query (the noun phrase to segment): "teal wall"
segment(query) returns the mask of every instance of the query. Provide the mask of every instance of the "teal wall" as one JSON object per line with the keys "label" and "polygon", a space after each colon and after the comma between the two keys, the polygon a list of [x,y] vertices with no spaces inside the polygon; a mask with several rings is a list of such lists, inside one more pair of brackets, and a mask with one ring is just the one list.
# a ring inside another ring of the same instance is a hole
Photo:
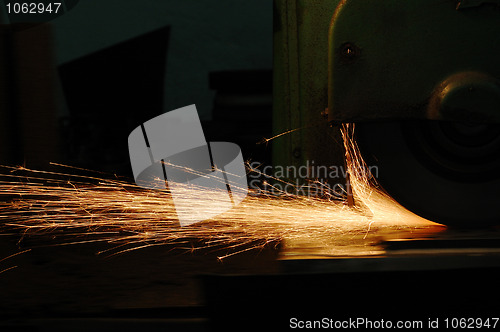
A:
{"label": "teal wall", "polygon": [[208,72],[218,70],[272,68],[272,0],[85,0],[81,0],[75,8],[63,16],[53,21],[56,47],[55,57],[59,65],[96,51],[167,25],[171,25],[171,34],[167,62],[165,94],[165,111],[196,103],[202,118],[209,119],[214,93],[208,87]]}

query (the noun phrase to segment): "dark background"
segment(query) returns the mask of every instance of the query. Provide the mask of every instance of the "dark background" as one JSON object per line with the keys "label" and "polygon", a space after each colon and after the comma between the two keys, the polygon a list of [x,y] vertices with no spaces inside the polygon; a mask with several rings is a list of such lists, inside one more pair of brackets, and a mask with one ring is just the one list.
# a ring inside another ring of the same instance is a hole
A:
{"label": "dark background", "polygon": [[1,164],[24,165],[34,168],[47,168],[49,162],[57,162],[131,177],[128,155],[127,136],[135,127],[159,114],[195,103],[208,141],[233,141],[242,147],[244,158],[266,162],[270,160],[270,148],[256,145],[262,138],[271,136],[272,89],[272,2],[267,0],[247,1],[235,0],[211,1],[207,0],[189,1],[95,1],[82,1],[69,12],[47,24],[31,27],[10,25],[3,28],[2,41],[5,51],[1,59],[0,86],[7,98],[0,109],[3,133],[0,157]]}
{"label": "dark background", "polygon": [[187,0],[183,1],[167,0],[144,0],[140,1],[124,0],[82,1],[72,10],[54,22],[55,54],[57,65],[62,65],[108,47],[166,26],[171,26],[168,55],[165,60],[164,112],[190,104],[197,104],[202,120],[210,119],[214,92],[209,89],[208,73],[212,71],[254,69],[270,69],[272,65],[272,1],[264,0],[245,1],[241,0]]}

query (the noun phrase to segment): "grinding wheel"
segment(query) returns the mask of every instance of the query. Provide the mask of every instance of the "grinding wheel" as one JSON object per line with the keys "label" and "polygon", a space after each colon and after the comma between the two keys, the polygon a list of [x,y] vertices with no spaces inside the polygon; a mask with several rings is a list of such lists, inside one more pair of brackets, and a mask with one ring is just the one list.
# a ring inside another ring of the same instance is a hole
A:
{"label": "grinding wheel", "polygon": [[500,126],[425,120],[371,123],[357,123],[355,131],[357,140],[362,154],[369,166],[377,166],[376,176],[383,189],[396,200],[411,211],[432,221],[452,226],[463,227],[482,227],[500,223]]}

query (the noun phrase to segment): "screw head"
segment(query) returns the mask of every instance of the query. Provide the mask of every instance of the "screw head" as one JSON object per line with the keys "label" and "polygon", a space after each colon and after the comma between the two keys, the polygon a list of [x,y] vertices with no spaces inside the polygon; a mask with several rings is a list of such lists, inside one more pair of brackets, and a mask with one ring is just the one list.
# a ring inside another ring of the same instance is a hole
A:
{"label": "screw head", "polygon": [[360,52],[360,50],[355,44],[348,42],[343,44],[342,44],[340,48],[340,52],[341,60],[346,63],[351,63],[355,61],[359,56]]}

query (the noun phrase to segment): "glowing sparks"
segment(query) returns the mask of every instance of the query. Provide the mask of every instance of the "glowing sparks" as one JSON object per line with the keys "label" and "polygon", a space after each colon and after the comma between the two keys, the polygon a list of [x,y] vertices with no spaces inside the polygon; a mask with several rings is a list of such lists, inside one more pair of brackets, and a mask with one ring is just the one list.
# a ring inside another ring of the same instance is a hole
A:
{"label": "glowing sparks", "polygon": [[[0,195],[5,197],[0,204],[0,222],[4,229],[22,230],[25,236],[56,239],[55,245],[103,241],[113,245],[104,252],[110,255],[151,246],[170,244],[189,250],[200,248],[226,249],[229,253],[222,255],[221,259],[238,252],[259,248],[271,243],[317,238],[339,234],[366,234],[376,222],[382,224],[418,224],[426,221],[403,209],[387,196],[376,189],[374,179],[367,169],[352,138],[353,126],[344,126],[343,133],[354,196],[367,207],[351,209],[335,197],[313,198],[286,193],[278,198],[255,193],[251,193],[241,204],[216,218],[186,227],[179,227],[175,208],[168,191],[145,190],[120,179],[106,179],[101,176],[77,175],[64,173],[29,170],[22,168],[6,168],[0,183]],[[199,204],[194,196],[191,204]],[[295,131],[292,130],[271,139]],[[200,205],[199,209],[207,208]]]}
{"label": "glowing sparks", "polygon": [[266,144],[275,139],[280,137],[297,131],[302,129],[304,128],[295,128],[297,129],[292,129],[276,135],[270,138],[264,138],[257,144]]}
{"label": "glowing sparks", "polygon": [[[25,253],[31,251],[31,249],[27,249],[13,254],[4,258],[0,259],[0,263],[2,263],[2,262],[12,258],[14,257]],[[10,266],[12,267],[5,268],[2,270],[0,270],[0,274],[4,273],[10,270],[17,268],[17,266]]]}
{"label": "glowing sparks", "polygon": [[362,157],[354,137],[355,128],[354,124],[345,124],[342,128],[342,133],[346,155],[346,159],[349,171],[351,175],[351,185],[355,197],[370,210],[373,215],[373,221],[381,222],[384,220],[394,223],[405,224],[429,224],[429,221],[416,215],[402,207],[392,198],[380,189],[375,176],[372,173]]}

